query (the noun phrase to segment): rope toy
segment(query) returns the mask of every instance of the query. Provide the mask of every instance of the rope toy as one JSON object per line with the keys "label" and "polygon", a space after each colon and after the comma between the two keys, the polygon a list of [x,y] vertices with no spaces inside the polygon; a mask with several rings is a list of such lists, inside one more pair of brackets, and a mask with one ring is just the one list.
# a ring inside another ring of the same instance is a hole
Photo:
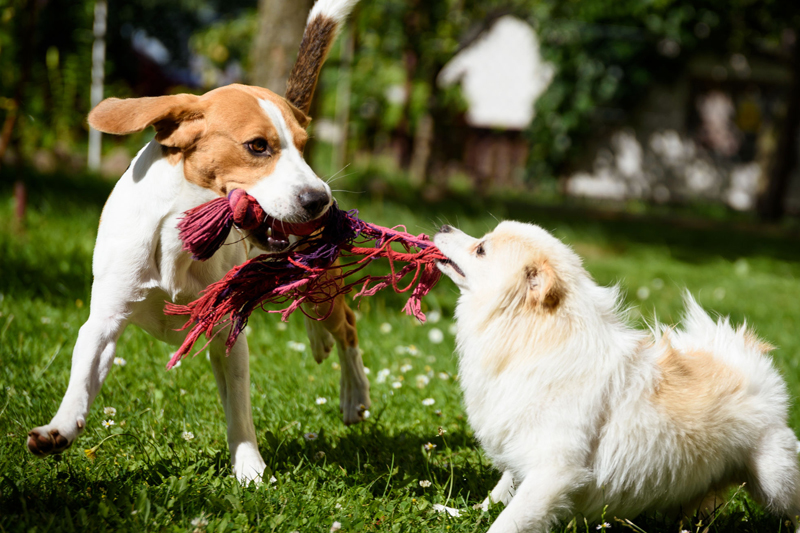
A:
{"label": "rope toy", "polygon": [[[181,330],[189,329],[186,339],[167,365],[168,370],[187,355],[201,335],[205,334],[209,343],[225,323],[231,325],[226,342],[228,352],[246,326],[249,316],[258,308],[273,313],[280,313],[283,322],[304,303],[319,304],[330,302],[338,296],[359,289],[354,298],[373,295],[390,285],[396,293],[412,292],[402,311],[424,322],[426,318],[421,309],[421,301],[442,276],[435,263],[447,259],[424,233],[414,237],[402,226],[386,228],[359,220],[356,210],[343,211],[334,203],[324,217],[308,223],[290,224],[270,218],[254,198],[241,190],[234,190],[225,198],[219,198],[187,211],[178,225],[184,249],[198,260],[207,260],[224,244],[234,224],[243,230],[263,234],[270,230],[273,236],[298,235],[300,239],[284,251],[261,255],[231,269],[223,279],[208,286],[198,299],[186,305],[167,303],[164,314],[190,317]],[[391,274],[380,276],[365,275],[346,283],[345,278],[353,275],[378,258],[388,258]],[[264,304],[287,304],[280,310],[264,309]],[[325,320],[333,308],[332,304],[326,316],[311,316],[302,308],[303,313],[316,320]],[[402,287],[403,279],[413,274],[410,281]],[[404,251],[393,250],[392,244],[398,244]],[[333,265],[340,256],[343,264]],[[332,270],[340,270],[332,275],[325,275]],[[364,246],[375,240],[373,247]],[[406,263],[399,267],[396,262]]]}

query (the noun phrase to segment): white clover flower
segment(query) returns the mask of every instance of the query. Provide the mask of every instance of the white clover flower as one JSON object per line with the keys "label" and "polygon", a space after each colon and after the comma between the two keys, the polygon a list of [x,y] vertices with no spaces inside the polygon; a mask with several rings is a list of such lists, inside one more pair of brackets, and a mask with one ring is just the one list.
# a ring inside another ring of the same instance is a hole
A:
{"label": "white clover flower", "polygon": [[402,387],[402,383],[400,381],[396,381],[391,384],[392,388],[397,389],[401,388]]}
{"label": "white clover flower", "polygon": [[444,512],[453,517],[459,517],[461,512],[457,509],[445,506],[441,504],[433,504],[433,510],[437,512]]}
{"label": "white clover flower", "polygon": [[318,434],[314,432],[309,432],[304,434],[304,439],[307,441],[312,441],[317,439],[318,438]]}
{"label": "white clover flower", "polygon": [[186,390],[181,388],[180,391],[179,390],[181,396],[183,396],[187,394],[189,392]]}
{"label": "white clover flower", "polygon": [[114,407],[104,407],[104,414],[108,416],[113,417],[116,415],[117,411]]}
{"label": "white clover flower", "polygon": [[368,419],[371,415],[370,411],[368,410],[364,410],[362,413],[362,419]]}
{"label": "white clover flower", "polygon": [[420,353],[418,349],[415,345],[410,345],[408,348],[408,353],[413,356],[418,356]]}
{"label": "white clover flower", "polygon": [[421,480],[420,479],[419,484],[422,488],[427,488],[431,486],[431,482],[428,480]]}
{"label": "white clover flower", "polygon": [[271,484],[273,484],[277,482],[277,479],[274,475],[270,477],[269,482]]}
{"label": "white clover flower", "polygon": [[452,335],[456,335],[458,330],[457,325],[456,323],[452,323],[448,328],[448,332]]}
{"label": "white clover flower", "polygon": [[248,325],[248,326],[245,327],[244,332],[246,336],[250,336],[252,333],[252,327]]}
{"label": "white clover flower", "polygon": [[336,508],[334,509],[341,509],[342,507],[341,503],[336,503],[334,507]]}
{"label": "white clover flower", "polygon": [[391,373],[389,369],[385,368],[381,370],[378,373],[377,380],[376,378],[377,383],[384,383],[387,379]]}
{"label": "white clover flower", "polygon": [[387,334],[391,333],[392,329],[392,325],[387,322],[385,322],[380,325],[379,329],[381,333],[386,334]]}
{"label": "white clover flower", "polygon": [[331,366],[333,370],[338,370],[341,368],[340,364],[336,362],[332,362],[332,364]]}
{"label": "white clover flower", "polygon": [[637,293],[636,292],[637,296],[640,300],[645,300],[649,297],[650,293],[650,292],[649,288],[645,286],[642,286],[638,288]]}
{"label": "white clover flower", "polygon": [[363,370],[365,375],[369,375],[371,372],[370,368],[368,367],[364,367]]}
{"label": "white clover flower", "polygon": [[415,379],[416,379],[416,386],[419,388],[423,388],[428,385],[430,380],[429,380],[428,376],[424,375],[417,375]]}
{"label": "white clover flower", "polygon": [[276,329],[280,331],[284,331],[288,329],[288,325],[284,322],[283,321],[279,321],[276,326]]}
{"label": "white clover flower", "polygon": [[187,441],[190,441],[194,439],[194,435],[192,432],[184,431],[182,434],[182,438]]}
{"label": "white clover flower", "polygon": [[127,364],[126,360],[120,357],[115,357],[114,360],[114,365],[120,366],[124,366]]}
{"label": "white clover flower", "polygon": [[195,527],[203,527],[207,526],[209,522],[208,521],[203,515],[200,516],[195,518],[190,521],[191,525]]}
{"label": "white clover flower", "polygon": [[317,405],[323,405],[327,403],[327,398],[323,397],[318,397],[315,402],[316,402]]}
{"label": "white clover flower", "polygon": [[448,373],[446,372],[439,372],[438,374],[438,378],[444,380],[448,380],[450,377]]}
{"label": "white clover flower", "polygon": [[301,352],[305,351],[306,347],[304,343],[302,343],[294,341],[288,341],[287,345],[289,349],[294,351]]}
{"label": "white clover flower", "polygon": [[400,367],[400,371],[401,373],[405,373],[411,370],[412,370],[413,366],[410,364],[405,364]]}
{"label": "white clover flower", "polygon": [[332,533],[340,530],[342,526],[342,525],[340,522],[336,521],[335,520],[331,526],[330,531]]}
{"label": "white clover flower", "polygon": [[438,323],[441,320],[442,316],[441,312],[438,310],[431,310],[427,315],[427,322],[434,324]]}
{"label": "white clover flower", "polygon": [[110,420],[104,420],[102,423],[103,426],[107,428],[109,428],[114,425],[115,425],[115,421],[112,419],[108,419]]}
{"label": "white clover flower", "polygon": [[395,353],[399,355],[402,355],[408,353],[408,347],[400,345],[399,345],[395,347]]}
{"label": "white clover flower", "polygon": [[435,404],[435,399],[431,398],[427,398],[421,401],[424,406],[431,406]]}
{"label": "white clover flower", "polygon": [[433,328],[429,330],[428,335],[429,341],[434,344],[438,344],[442,343],[444,339],[444,335],[442,331],[438,328]]}

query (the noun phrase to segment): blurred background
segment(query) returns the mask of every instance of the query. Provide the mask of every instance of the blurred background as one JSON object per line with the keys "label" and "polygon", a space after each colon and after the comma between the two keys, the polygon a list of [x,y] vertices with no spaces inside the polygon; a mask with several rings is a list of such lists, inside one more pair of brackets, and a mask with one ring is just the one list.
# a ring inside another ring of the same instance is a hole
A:
{"label": "blurred background", "polygon": [[[388,290],[358,303],[359,337],[372,385],[372,418],[356,427],[344,427],[338,414],[339,366],[334,357],[317,366],[299,313],[284,325],[273,315],[255,312],[247,329],[253,376],[252,400],[261,451],[279,481],[268,490],[240,488],[231,477],[222,409],[203,356],[186,360],[180,370],[162,370],[174,349],[131,327],[118,345],[118,359],[74,449],[51,461],[36,460],[25,448],[25,434],[55,414],[70,374],[70,357],[79,328],[89,316],[92,252],[104,201],[132,158],[154,132],[115,137],[90,132],[84,117],[99,99],[206,91],[234,81],[262,85],[282,95],[313,0],[0,0],[0,531],[333,531],[334,520],[346,531],[473,532],[486,517],[474,509],[500,477],[475,441],[465,417],[453,351],[457,289],[446,279],[422,302],[429,319],[425,326],[399,312],[406,299]],[[793,0],[361,0],[331,53],[318,85],[306,157],[319,175],[330,182],[340,205],[377,224],[430,233],[445,222],[478,236],[506,217],[538,223],[575,248],[599,284],[620,284],[631,324],[674,323],[681,319],[683,290],[689,289],[706,309],[746,324],[777,348],[772,355],[794,400],[789,423],[800,431],[800,171],[798,160],[800,117],[800,2]],[[781,523],[739,494],[712,529],[721,533],[783,531]],[[685,528],[655,516],[635,519],[640,532],[674,532]],[[430,509],[433,502],[459,507],[463,518],[445,521]]]}
{"label": "blurred background", "polygon": [[[308,156],[320,176],[342,175],[341,188],[382,196],[399,190],[432,202],[448,197],[525,199],[541,205],[563,205],[633,212],[682,213],[743,221],[790,221],[800,213],[800,171],[797,157],[800,122],[800,55],[797,50],[800,9],[795,2],[736,0],[581,0],[385,0],[361,2],[324,68],[314,105]],[[6,192],[19,172],[82,174],[116,179],[152,132],[121,138],[104,137],[91,142],[85,115],[102,96],[130,97],[206,91],[235,81],[264,86],[282,95],[312,0],[128,0],[124,2],[85,0],[2,0],[0,14],[0,163]]]}

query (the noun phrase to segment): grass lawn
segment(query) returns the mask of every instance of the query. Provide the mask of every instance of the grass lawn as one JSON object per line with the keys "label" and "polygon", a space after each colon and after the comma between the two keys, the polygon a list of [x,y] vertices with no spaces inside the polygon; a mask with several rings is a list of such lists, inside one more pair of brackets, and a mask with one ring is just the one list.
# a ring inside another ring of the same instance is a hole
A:
{"label": "grass lawn", "polygon": [[[208,362],[203,354],[166,373],[164,367],[172,349],[131,326],[122,337],[117,354],[127,364],[115,366],[92,410],[83,435],[63,457],[38,460],[25,449],[26,430],[50,421],[66,388],[76,332],[87,317],[91,278],[91,256],[100,210],[112,184],[98,181],[28,175],[29,205],[24,231],[13,230],[10,174],[0,180],[0,531],[327,531],[338,521],[343,531],[485,531],[500,509],[483,514],[471,506],[482,500],[500,477],[475,443],[462,408],[450,327],[457,289],[445,279],[424,303],[441,318],[422,327],[399,312],[403,299],[386,293],[361,303],[359,333],[372,384],[372,414],[365,423],[347,429],[340,421],[336,356],[317,366],[310,354],[300,315],[283,325],[276,316],[256,315],[249,325],[254,415],[261,451],[276,481],[242,489],[231,476],[223,413]],[[706,308],[750,323],[761,336],[779,347],[773,354],[794,398],[800,397],[800,245],[797,239],[729,229],[713,222],[706,227],[644,218],[589,217],[578,211],[539,208],[512,201],[481,204],[464,197],[432,205],[355,194],[339,194],[341,207],[359,207],[362,218],[386,225],[405,223],[412,232],[429,232],[445,220],[477,235],[496,225],[493,216],[539,222],[574,246],[600,284],[622,282],[636,321],[657,316],[666,323],[680,319],[682,288],[689,288]],[[780,519],[768,516],[740,493],[711,524],[708,531],[764,533],[786,530]],[[614,531],[680,532],[680,523],[656,515],[633,518],[635,527],[606,516]],[[597,524],[564,523],[558,531],[597,531]],[[437,503],[462,510],[458,518],[432,510]],[[800,408],[791,409],[791,426],[800,430]],[[707,525],[684,524],[684,530],[702,532]],[[435,329],[444,334],[437,344]]]}

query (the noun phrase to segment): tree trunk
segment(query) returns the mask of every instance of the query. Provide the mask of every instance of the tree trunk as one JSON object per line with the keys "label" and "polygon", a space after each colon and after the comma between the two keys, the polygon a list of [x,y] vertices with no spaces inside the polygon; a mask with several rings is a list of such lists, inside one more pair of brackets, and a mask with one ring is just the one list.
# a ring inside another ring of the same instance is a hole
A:
{"label": "tree trunk", "polygon": [[758,200],[757,206],[759,217],[765,221],[778,221],[783,217],[785,210],[785,198],[788,189],[792,171],[797,163],[798,130],[800,130],[800,45],[795,44],[792,61],[793,77],[791,87],[787,93],[788,101],[787,111],[781,131],[776,154],[775,160],[769,172],[769,180],[763,193]]}
{"label": "tree trunk", "polygon": [[[105,40],[107,25],[107,0],[97,0],[95,4],[93,29],[94,39],[92,50],[92,59],[90,101],[91,110],[103,100],[104,69],[106,46]],[[102,132],[90,127],[87,163],[89,169],[93,171],[99,171],[101,163],[102,139]]]}
{"label": "tree trunk", "polygon": [[297,54],[309,12],[315,0],[259,0],[258,15],[258,28],[251,52],[252,70],[250,74],[250,83],[270,89],[280,95],[285,94],[287,80]]}

